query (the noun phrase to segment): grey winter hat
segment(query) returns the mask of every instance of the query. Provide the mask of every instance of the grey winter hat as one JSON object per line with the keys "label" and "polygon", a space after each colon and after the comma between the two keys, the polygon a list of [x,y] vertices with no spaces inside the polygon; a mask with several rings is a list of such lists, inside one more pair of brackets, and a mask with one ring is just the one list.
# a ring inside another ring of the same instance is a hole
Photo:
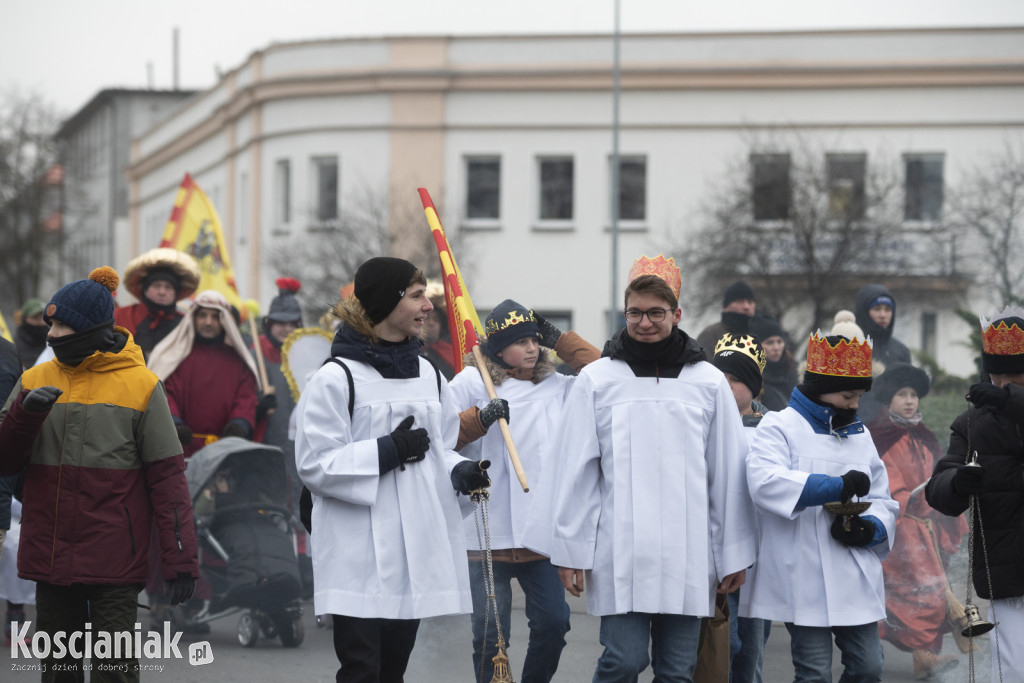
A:
{"label": "grey winter hat", "polygon": [[294,322],[301,326],[302,312],[295,294],[301,289],[301,284],[298,280],[291,278],[278,278],[275,282],[280,292],[272,301],[265,319],[270,322]]}

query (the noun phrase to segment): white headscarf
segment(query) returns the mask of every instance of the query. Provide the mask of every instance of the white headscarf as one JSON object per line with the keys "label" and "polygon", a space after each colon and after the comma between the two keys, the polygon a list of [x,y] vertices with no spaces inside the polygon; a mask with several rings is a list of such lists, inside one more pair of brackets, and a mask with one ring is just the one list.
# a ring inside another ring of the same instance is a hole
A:
{"label": "white headscarf", "polygon": [[251,370],[256,380],[258,393],[262,394],[263,389],[258,372],[253,359],[246,346],[232,315],[230,305],[224,296],[216,290],[205,290],[196,295],[188,313],[167,337],[162,340],[152,351],[147,366],[164,382],[192,351],[195,338],[195,312],[200,308],[207,308],[219,311],[220,322],[225,332],[225,343],[234,349]]}

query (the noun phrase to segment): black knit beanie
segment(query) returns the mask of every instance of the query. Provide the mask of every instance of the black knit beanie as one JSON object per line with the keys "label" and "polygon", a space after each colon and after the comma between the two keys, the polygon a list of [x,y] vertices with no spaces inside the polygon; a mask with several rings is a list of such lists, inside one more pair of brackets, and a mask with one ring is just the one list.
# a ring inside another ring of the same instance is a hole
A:
{"label": "black knit beanie", "polygon": [[391,313],[403,297],[417,269],[412,263],[403,259],[391,257],[374,257],[362,264],[357,271],[354,280],[354,294],[365,310],[373,326],[380,323]]}
{"label": "black knit beanie", "polygon": [[750,353],[759,353],[761,358],[764,359],[764,353],[759,344],[748,337],[743,337],[742,340],[749,340],[753,348],[746,352],[733,348],[729,348],[716,352],[712,360],[712,364],[724,373],[733,375],[749,388],[753,397],[757,397],[761,392],[763,381],[761,367]]}
{"label": "black knit beanie", "polygon": [[174,289],[176,294],[181,291],[182,283],[181,279],[172,268],[158,266],[150,269],[142,281],[140,290],[144,293],[153,282],[160,281],[167,281]]}
{"label": "black knit beanie", "polygon": [[747,300],[756,301],[755,296],[752,288],[745,281],[738,281],[731,284],[725,291],[723,299],[723,308],[728,306],[731,302],[742,300]]}

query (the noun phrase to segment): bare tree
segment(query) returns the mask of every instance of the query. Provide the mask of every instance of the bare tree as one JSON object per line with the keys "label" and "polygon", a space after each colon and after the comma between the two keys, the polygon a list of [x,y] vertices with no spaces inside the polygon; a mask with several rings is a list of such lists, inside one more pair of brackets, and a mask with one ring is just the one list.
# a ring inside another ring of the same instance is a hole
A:
{"label": "bare tree", "polygon": [[[273,246],[268,263],[280,276],[299,277],[303,285],[298,296],[304,310],[323,312],[338,300],[340,288],[351,282],[359,265],[373,256],[392,255],[410,259],[424,270],[428,278],[440,278],[440,266],[432,236],[415,192],[409,201],[389,201],[388,191],[364,185],[347,198],[339,213],[339,218],[327,225],[316,225],[314,221],[301,233]],[[446,225],[446,231],[454,251],[461,240]]]}
{"label": "bare tree", "polygon": [[14,92],[5,92],[0,97],[0,245],[0,278],[5,284],[0,300],[7,305],[17,304],[37,294],[47,263],[48,252],[57,242],[60,229],[60,186],[62,171],[59,163],[57,146],[53,137],[60,121],[55,108],[38,95],[24,95]]}
{"label": "bare tree", "polygon": [[1011,303],[1024,304],[1024,141],[1009,142],[1001,152],[993,155],[964,174],[963,179],[950,198],[950,224],[960,232],[975,249],[971,256],[975,259],[974,270],[978,282],[988,290],[993,304],[1000,306]]}
{"label": "bare tree", "polygon": [[929,228],[928,240],[904,230],[901,167],[883,155],[829,153],[829,149],[841,146],[808,141],[795,133],[780,140],[749,140],[746,154],[732,163],[698,210],[699,229],[676,237],[673,252],[679,254],[697,295],[693,302],[704,311],[720,300],[720,292],[731,280],[746,279],[757,290],[759,309],[777,316],[794,308],[810,307],[809,332],[824,324],[838,308],[849,307],[853,292],[870,278],[903,275],[925,269],[949,269],[948,256],[931,253],[927,264],[919,264],[920,250],[934,238],[934,226]]}

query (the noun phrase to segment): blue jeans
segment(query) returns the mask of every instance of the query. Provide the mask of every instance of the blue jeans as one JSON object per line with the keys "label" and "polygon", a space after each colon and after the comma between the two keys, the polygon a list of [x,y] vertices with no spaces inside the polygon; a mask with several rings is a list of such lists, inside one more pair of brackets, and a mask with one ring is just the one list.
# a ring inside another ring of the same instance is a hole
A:
{"label": "blue jeans", "polygon": [[[547,559],[528,562],[493,562],[496,601],[506,645],[510,645],[511,579],[517,579],[525,595],[525,611],[529,627],[529,641],[520,678],[521,683],[548,683],[556,672],[562,650],[566,644],[564,636],[570,629],[569,617],[570,611],[565,599],[565,592],[554,566]],[[472,622],[473,632],[473,669],[474,681],[480,675],[481,653],[484,640],[484,622],[487,617],[486,645],[482,681],[486,683],[491,680],[493,673],[492,659],[497,651],[497,632],[493,610],[488,606],[482,566],[480,560],[470,560],[469,567],[473,608]]]}
{"label": "blue jeans", "polygon": [[794,683],[832,683],[832,635],[836,636],[835,643],[842,653],[843,673],[840,678],[840,683],[875,683],[882,680],[883,655],[877,623],[873,622],[868,624],[852,626],[818,627],[800,626],[790,623],[785,624],[791,636],[791,651],[796,674]]}
{"label": "blue jeans", "polygon": [[762,683],[763,649],[770,632],[771,622],[763,619],[738,617],[740,590],[728,594],[730,629],[730,683]]}
{"label": "blue jeans", "polygon": [[701,619],[693,616],[632,612],[624,614],[602,616],[599,641],[606,648],[598,661],[592,683],[636,682],[640,673],[651,663],[653,670],[655,683],[692,683],[692,676],[697,660]]}

